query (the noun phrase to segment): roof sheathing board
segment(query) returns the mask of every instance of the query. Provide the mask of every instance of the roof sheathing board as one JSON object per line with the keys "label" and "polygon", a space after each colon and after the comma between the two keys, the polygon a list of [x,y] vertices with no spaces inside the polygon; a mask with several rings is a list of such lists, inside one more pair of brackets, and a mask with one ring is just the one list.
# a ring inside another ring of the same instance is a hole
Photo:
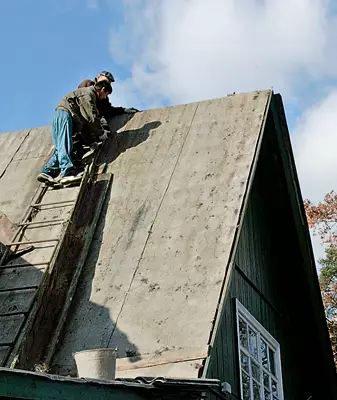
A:
{"label": "roof sheathing board", "polygon": [[[270,92],[261,92],[199,103],[187,137],[153,225],[140,262],[118,321],[119,332],[127,332],[130,341],[136,343],[141,353],[152,353],[160,349],[195,348],[207,344],[220,294],[226,267],[228,263],[240,212]],[[114,334],[108,345],[117,347],[121,338]]]}
{"label": "roof sheathing board", "polygon": [[0,182],[0,210],[14,223],[18,223],[21,219],[36,191],[39,185],[36,178],[51,152],[52,148],[52,142],[49,130],[49,127],[28,130],[0,135],[0,155],[6,159],[6,164],[2,171]]}
{"label": "roof sheathing board", "polygon": [[[74,373],[73,352],[85,348],[108,347],[113,332],[117,333],[115,323],[121,311],[135,273],[150,230],[175,167],[180,152],[192,121],[197,105],[196,103],[177,107],[153,110],[138,114],[126,125],[120,141],[118,152],[123,152],[108,168],[115,175],[107,208],[100,221],[80,282],[66,328],[65,336],[59,352],[55,358],[54,366],[57,372],[63,374]],[[119,344],[120,355],[125,356],[127,350],[139,352],[136,344],[130,343],[125,336]],[[103,157],[105,161],[115,158],[115,150],[112,145]],[[158,126],[150,131],[149,128]]]}
{"label": "roof sheathing board", "polygon": [[0,177],[3,175],[14,156],[17,151],[22,144],[26,137],[29,133],[29,130],[23,130],[25,131],[20,131],[12,133],[8,133],[0,134]]}
{"label": "roof sheathing board", "polygon": [[73,373],[72,352],[93,347],[119,347],[121,357],[125,357],[128,350],[143,354],[188,348],[198,348],[207,344],[234,238],[262,125],[271,92],[263,91],[136,114],[125,128],[128,135],[142,135],[142,126],[158,121],[162,124],[144,136],[144,141],[128,149],[109,165],[109,170],[114,173],[114,181],[107,210],[101,221],[75,300],[74,307],[67,325],[64,339],[55,361],[59,373]]}

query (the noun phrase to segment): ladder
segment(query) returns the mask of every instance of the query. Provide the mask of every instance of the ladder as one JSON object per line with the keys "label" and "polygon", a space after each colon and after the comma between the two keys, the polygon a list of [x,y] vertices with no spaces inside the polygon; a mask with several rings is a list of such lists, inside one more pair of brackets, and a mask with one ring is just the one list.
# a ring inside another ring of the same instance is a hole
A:
{"label": "ladder", "polygon": [[[104,174],[104,166],[97,166],[98,151],[91,164],[87,165],[79,185],[56,189],[41,184],[38,189],[22,220],[18,225],[10,242],[6,246],[0,260],[0,366],[15,367],[30,369],[41,363],[50,363],[70,305],[94,232],[108,187],[111,181],[111,174]],[[87,207],[93,211],[88,217]]]}

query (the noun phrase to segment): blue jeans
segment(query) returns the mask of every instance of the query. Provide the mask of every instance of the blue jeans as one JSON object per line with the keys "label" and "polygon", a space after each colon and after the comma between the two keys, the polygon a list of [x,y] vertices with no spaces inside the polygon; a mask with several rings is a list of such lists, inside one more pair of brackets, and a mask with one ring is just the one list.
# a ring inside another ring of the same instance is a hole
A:
{"label": "blue jeans", "polygon": [[59,175],[64,175],[72,169],[73,169],[73,163],[71,158],[71,154],[73,145],[72,136],[72,127],[73,123],[71,115],[67,112],[62,110],[56,110],[53,118],[51,130],[51,134],[55,150],[53,155],[44,167],[41,172],[52,176],[53,178]]}

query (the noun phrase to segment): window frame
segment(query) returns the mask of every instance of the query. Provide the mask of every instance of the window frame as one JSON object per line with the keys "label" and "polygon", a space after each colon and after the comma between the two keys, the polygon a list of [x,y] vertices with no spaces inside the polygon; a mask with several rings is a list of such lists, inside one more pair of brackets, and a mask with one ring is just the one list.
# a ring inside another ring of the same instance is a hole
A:
{"label": "window frame", "polygon": [[[239,316],[241,316],[258,334],[262,335],[264,339],[267,343],[272,349],[275,353],[275,370],[276,374],[274,375],[277,379],[277,381],[279,388],[279,393],[278,400],[284,400],[284,396],[282,376],[281,358],[280,349],[280,345],[272,335],[262,326],[260,322],[256,320],[248,310],[242,305],[238,299],[235,299],[235,316],[236,326],[237,354],[239,375],[240,387],[240,394],[243,399],[243,387],[241,365],[241,350],[239,328]],[[262,389],[264,388],[263,382],[263,378],[262,378],[260,382]],[[263,375],[263,368],[261,372],[262,377]],[[261,349],[258,349],[259,354]],[[253,378],[249,375],[251,380]],[[245,352],[248,351],[244,348]]]}

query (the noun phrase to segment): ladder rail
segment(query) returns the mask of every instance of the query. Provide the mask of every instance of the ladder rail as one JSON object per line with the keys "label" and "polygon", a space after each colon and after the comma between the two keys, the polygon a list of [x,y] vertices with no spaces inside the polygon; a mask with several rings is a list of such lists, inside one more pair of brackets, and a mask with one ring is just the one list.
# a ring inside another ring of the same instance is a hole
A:
{"label": "ladder rail", "polygon": [[[35,200],[35,202],[37,202],[43,198],[47,190],[47,187],[40,185],[39,186],[34,196]],[[6,261],[10,249],[7,245],[6,248],[0,260],[0,266],[2,266]],[[29,206],[26,211],[23,217],[22,222],[28,222],[28,220],[31,216],[33,209]],[[15,241],[19,235],[22,231],[22,227],[18,226],[13,235],[11,241]]]}
{"label": "ladder rail", "polygon": [[[36,291],[28,312],[22,313],[18,313],[26,315],[24,321],[16,337],[14,342],[10,344],[10,351],[4,360],[4,365],[15,368],[23,362],[23,364],[27,363],[26,357],[34,348],[33,344],[26,340],[30,334],[38,335],[35,326],[36,319],[43,321],[45,317],[43,313],[51,303],[45,301],[45,295],[49,295],[48,291],[52,289],[54,284],[54,280],[58,278],[59,269],[64,263],[64,249],[63,245],[67,246],[68,241],[77,240],[81,240],[73,229],[78,229],[76,227],[79,222],[79,213],[83,206],[83,201],[93,186],[95,181],[95,174],[99,152],[92,162],[85,166],[83,175],[80,182],[80,186],[75,199],[43,203],[43,199],[48,189],[47,185],[40,186],[34,199],[28,207],[24,217],[18,225],[12,240],[6,247],[5,255],[2,256],[0,262],[0,268],[12,268],[29,266],[34,267],[45,265],[42,281],[36,286],[27,286],[21,289],[35,289]],[[15,252],[22,245],[30,245],[34,243],[48,243],[54,241],[52,253],[48,258],[49,262],[37,262],[32,264],[27,261],[22,263],[9,265],[3,265],[6,260],[8,254],[13,246]],[[37,240],[24,240],[25,231],[28,227],[35,228],[42,228],[56,223],[64,224],[58,238],[54,238]],[[52,334],[52,344],[57,343],[57,338],[62,329],[73,293],[72,292],[76,287],[80,269],[72,278],[69,283],[72,289],[68,288],[66,296],[67,300],[65,308],[59,317],[55,326],[56,332]],[[33,221],[34,216],[47,207],[56,208],[57,206],[70,207],[69,213],[65,219],[60,219],[41,221]],[[52,345],[52,351],[47,353],[47,358],[51,359],[55,350]],[[84,263],[86,257],[85,255],[81,263]],[[20,287],[14,290],[20,290]]]}
{"label": "ladder rail", "polygon": [[69,218],[67,220],[67,224],[65,224],[65,228],[61,233],[55,245],[46,271],[44,274],[42,281],[37,289],[34,302],[33,303],[25,321],[15,341],[15,343],[7,357],[6,356],[5,364],[11,368],[14,368],[20,360],[21,351],[25,351],[25,345],[26,347],[25,339],[34,326],[35,318],[43,301],[44,295],[44,290],[50,280],[55,265],[56,265],[59,253],[63,243],[71,228],[75,216],[75,212],[79,203],[80,203],[86,191],[86,187],[91,184],[91,177],[94,170],[87,165],[82,178],[80,182],[80,186],[76,200],[73,203]]}
{"label": "ladder rail", "polygon": [[[18,246],[24,244],[39,243],[43,242],[21,242],[16,240],[21,233],[23,237],[24,236],[23,232],[27,226],[44,222],[30,221],[32,214],[38,208],[45,206],[57,206],[57,205],[66,207],[73,205],[75,206],[77,199],[73,199],[60,201],[56,202],[42,203],[41,202],[44,196],[47,191],[48,187],[44,185],[40,185],[37,191],[38,194],[34,196],[36,200],[29,205],[21,223],[18,224],[10,243],[6,245],[6,248],[0,259],[0,268],[5,263],[9,252],[11,247],[15,245]],[[55,220],[53,221],[47,221],[52,223],[59,222],[62,220]],[[17,251],[17,246],[14,250],[14,252]],[[49,241],[54,241],[53,239]]]}

